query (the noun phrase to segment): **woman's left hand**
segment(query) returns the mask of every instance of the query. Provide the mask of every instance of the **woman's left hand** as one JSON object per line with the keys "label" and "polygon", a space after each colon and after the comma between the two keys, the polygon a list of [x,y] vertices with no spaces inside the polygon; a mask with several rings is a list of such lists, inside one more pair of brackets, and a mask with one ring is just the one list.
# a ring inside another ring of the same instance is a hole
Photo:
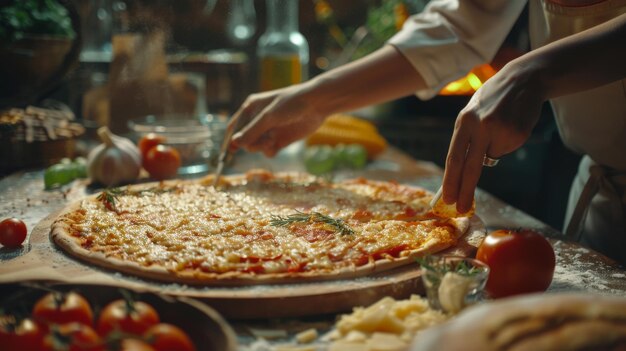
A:
{"label": "woman's left hand", "polygon": [[469,103],[458,115],[448,153],[443,183],[443,201],[449,204],[456,203],[458,213],[465,213],[471,209],[475,190],[482,170],[484,157],[499,158],[519,148],[528,138],[539,117],[541,108],[545,99],[542,87],[533,77],[533,67],[516,64],[514,60],[491,78],[473,95]]}

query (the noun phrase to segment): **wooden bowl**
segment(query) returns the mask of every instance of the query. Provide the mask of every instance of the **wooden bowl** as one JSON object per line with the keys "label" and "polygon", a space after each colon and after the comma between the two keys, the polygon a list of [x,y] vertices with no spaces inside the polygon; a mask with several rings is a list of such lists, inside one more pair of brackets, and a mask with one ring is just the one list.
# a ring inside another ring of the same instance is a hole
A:
{"label": "wooden bowl", "polygon": [[79,16],[73,2],[69,0],[60,0],[60,4],[66,7],[76,36],[71,38],[47,35],[27,35],[14,42],[0,42],[0,93],[0,107],[16,107],[34,103],[52,92],[72,68],[78,64],[82,41],[82,36]]}
{"label": "wooden bowl", "polygon": [[[180,328],[187,333],[196,347],[197,351],[237,351],[237,345],[235,333],[225,320],[214,310],[206,305],[194,299],[181,297],[170,297],[158,294],[133,292],[137,294],[137,300],[145,302],[154,307],[159,314],[161,322],[172,324]],[[97,317],[98,312],[107,304],[122,297],[118,287],[104,285],[68,284],[46,285],[46,287],[59,291],[74,291],[85,297],[90,303]],[[48,292],[25,284],[5,284],[0,286],[0,307],[5,308],[18,303],[30,310],[37,300]],[[20,296],[16,299],[11,297]]]}
{"label": "wooden bowl", "polygon": [[72,40],[67,38],[62,38],[39,36],[41,37],[30,36],[0,48],[0,76],[4,77],[0,82],[0,96],[22,95],[31,94],[37,91],[63,67],[63,63],[66,56],[70,51],[72,44]]}

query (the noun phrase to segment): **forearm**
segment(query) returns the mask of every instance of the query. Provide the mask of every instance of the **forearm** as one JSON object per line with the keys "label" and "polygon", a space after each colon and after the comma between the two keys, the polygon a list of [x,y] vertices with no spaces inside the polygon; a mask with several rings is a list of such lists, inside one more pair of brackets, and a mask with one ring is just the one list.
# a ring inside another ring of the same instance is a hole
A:
{"label": "forearm", "polygon": [[335,69],[324,73],[305,83],[303,93],[310,97],[312,103],[319,107],[321,113],[328,115],[334,113],[349,111],[363,107],[388,101],[409,95],[414,92],[425,87],[425,83],[420,75],[396,48],[387,45],[368,56]]}
{"label": "forearm", "polygon": [[510,63],[525,72],[530,72],[531,78],[543,92],[545,98],[549,99],[598,87],[626,77],[626,13],[605,23],[576,34],[554,42],[531,52]]}

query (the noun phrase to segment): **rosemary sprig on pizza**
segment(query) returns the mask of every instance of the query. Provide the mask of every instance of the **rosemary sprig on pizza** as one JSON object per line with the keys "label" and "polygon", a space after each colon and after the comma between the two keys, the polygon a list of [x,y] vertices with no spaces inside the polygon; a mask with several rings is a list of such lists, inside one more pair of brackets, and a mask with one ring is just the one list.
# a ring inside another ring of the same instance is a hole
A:
{"label": "rosemary sprig on pizza", "polygon": [[51,238],[68,253],[93,264],[143,277],[188,284],[240,284],[350,278],[413,263],[415,258],[440,251],[456,244],[469,227],[469,218],[442,219],[430,213],[429,202],[433,194],[423,189],[394,182],[375,181],[362,178],[330,182],[305,174],[279,173],[258,170],[242,175],[225,176],[219,189],[212,187],[212,176],[199,180],[176,180],[107,190],[67,207],[52,226]]}
{"label": "rosemary sprig on pizza", "polygon": [[106,208],[112,211],[117,211],[116,202],[120,196],[142,196],[148,194],[160,194],[173,191],[176,187],[165,188],[156,186],[144,189],[132,190],[128,188],[108,188],[102,191],[96,198],[98,200],[102,202]]}
{"label": "rosemary sprig on pizza", "polygon": [[341,219],[336,219],[318,212],[305,213],[296,210],[296,213],[284,217],[276,215],[271,215],[270,225],[281,227],[288,226],[294,223],[307,223],[311,222],[316,223],[325,223],[335,228],[340,234],[345,235],[354,234],[354,230]]}

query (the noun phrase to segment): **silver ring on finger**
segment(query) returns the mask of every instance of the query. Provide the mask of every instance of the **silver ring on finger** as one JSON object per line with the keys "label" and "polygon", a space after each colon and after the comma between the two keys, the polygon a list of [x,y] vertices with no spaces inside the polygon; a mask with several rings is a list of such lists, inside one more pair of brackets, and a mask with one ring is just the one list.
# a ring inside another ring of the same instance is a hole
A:
{"label": "silver ring on finger", "polygon": [[496,158],[492,158],[488,156],[485,153],[483,161],[483,166],[490,167],[494,167],[499,163],[500,159]]}

